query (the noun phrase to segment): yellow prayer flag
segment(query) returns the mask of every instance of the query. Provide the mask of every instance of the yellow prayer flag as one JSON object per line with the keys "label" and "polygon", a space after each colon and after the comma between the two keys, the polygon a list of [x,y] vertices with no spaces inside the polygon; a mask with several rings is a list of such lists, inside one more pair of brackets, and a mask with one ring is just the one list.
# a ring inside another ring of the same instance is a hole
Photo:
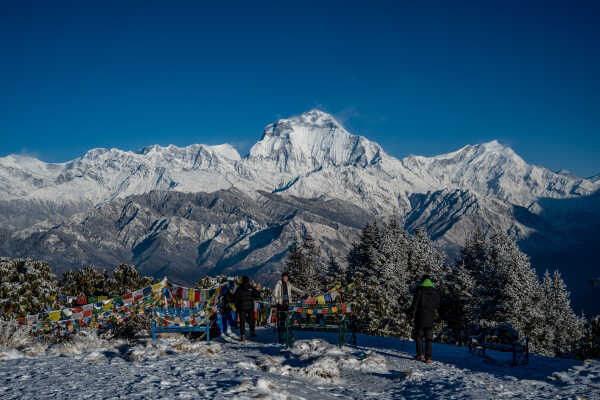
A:
{"label": "yellow prayer flag", "polygon": [[98,298],[98,302],[102,302],[107,300],[109,298],[106,296],[99,296]]}
{"label": "yellow prayer flag", "polygon": [[112,301],[108,301],[110,302],[105,303],[103,307],[103,310],[106,311],[112,310],[113,306],[113,305]]}
{"label": "yellow prayer flag", "polygon": [[50,320],[53,321],[58,321],[60,318],[60,311],[53,311],[49,313]]}
{"label": "yellow prayer flag", "polygon": [[160,282],[153,285],[152,286],[152,292],[158,292],[162,289],[163,285],[163,282]]}
{"label": "yellow prayer flag", "polygon": [[311,309],[307,309],[307,313],[309,314],[313,314],[313,310]]}
{"label": "yellow prayer flag", "polygon": [[188,292],[188,299],[190,303],[194,303],[195,297],[195,291],[192,289],[191,288]]}
{"label": "yellow prayer flag", "polygon": [[325,297],[322,295],[317,297],[317,303],[320,304],[325,304]]}

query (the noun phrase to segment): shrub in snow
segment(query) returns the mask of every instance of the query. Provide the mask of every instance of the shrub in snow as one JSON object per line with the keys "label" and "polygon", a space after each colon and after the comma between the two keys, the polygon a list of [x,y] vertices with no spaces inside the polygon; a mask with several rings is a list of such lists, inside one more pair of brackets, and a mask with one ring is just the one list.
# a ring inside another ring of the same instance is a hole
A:
{"label": "shrub in snow", "polygon": [[361,371],[366,373],[375,372],[384,373],[388,372],[387,362],[384,356],[377,354],[368,354],[368,356],[360,362],[360,367]]}
{"label": "shrub in snow", "polygon": [[134,339],[143,336],[147,336],[151,332],[152,316],[149,314],[137,314],[132,317],[129,317],[109,327],[106,333],[107,336],[112,338],[129,339]]}
{"label": "shrub in snow", "polygon": [[1,258],[0,263],[0,312],[6,318],[22,317],[28,314],[35,314],[46,308],[58,308],[57,296],[58,288],[56,277],[47,263],[30,259],[17,259]]}
{"label": "shrub in snow", "polygon": [[301,370],[306,376],[311,377],[315,377],[323,380],[330,381],[335,381],[339,379],[340,375],[340,370],[338,364],[338,360],[331,357],[321,357],[316,360],[309,365],[305,367]]}
{"label": "shrub in snow", "polygon": [[77,334],[71,336],[70,339],[53,345],[49,345],[46,352],[50,354],[73,354],[78,355],[98,350],[105,351],[111,350],[112,351],[118,352],[117,347],[118,347],[127,343],[125,341],[113,340],[108,340],[101,335],[99,335],[97,330],[92,328],[80,330]]}
{"label": "shrub in snow", "polygon": [[337,353],[339,352],[338,348],[321,339],[311,339],[309,340],[299,340],[294,342],[294,346],[289,351],[300,359],[303,360],[320,356],[324,354],[330,354],[333,352]]}
{"label": "shrub in snow", "polygon": [[106,296],[113,297],[148,286],[153,283],[154,279],[150,277],[141,277],[134,265],[119,264],[113,272],[113,277],[110,277],[106,269],[99,271],[89,266],[76,271],[70,270],[64,273],[60,283],[60,289],[62,295],[69,296],[77,296],[81,295],[90,296]]}
{"label": "shrub in snow", "polygon": [[29,334],[28,328],[24,326],[20,326],[16,321],[12,320],[7,321],[0,319],[0,349],[21,349],[31,344],[32,342],[32,338]]}

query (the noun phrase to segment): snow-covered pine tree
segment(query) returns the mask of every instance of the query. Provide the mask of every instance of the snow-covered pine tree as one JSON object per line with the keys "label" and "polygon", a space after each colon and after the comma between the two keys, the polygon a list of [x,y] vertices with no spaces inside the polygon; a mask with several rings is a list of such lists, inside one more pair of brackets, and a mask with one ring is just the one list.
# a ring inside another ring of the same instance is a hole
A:
{"label": "snow-covered pine tree", "polygon": [[37,313],[46,308],[58,308],[59,304],[57,299],[58,287],[56,276],[52,273],[50,265],[46,262],[36,261],[32,259],[17,259],[1,258],[0,263],[0,308],[3,318],[8,319]]}
{"label": "snow-covered pine tree", "polygon": [[467,342],[469,334],[469,326],[473,324],[475,320],[473,307],[472,307],[475,282],[470,272],[465,266],[463,261],[449,267],[441,289],[442,300],[440,309],[440,313],[447,326],[447,330],[444,334],[447,341],[452,343],[463,344]]}
{"label": "snow-covered pine tree", "polygon": [[424,231],[420,230],[413,236],[409,235],[395,218],[380,228],[375,224],[367,224],[361,233],[360,241],[354,244],[348,256],[348,282],[355,282],[349,297],[354,305],[355,315],[362,329],[371,333],[390,334],[410,337],[412,330],[412,320],[405,314],[412,300],[414,289],[424,273],[430,274],[437,283],[441,282],[443,274],[443,256],[432,244]]}
{"label": "snow-covered pine tree", "polygon": [[530,264],[528,256],[521,252],[515,241],[503,233],[497,233],[487,240],[476,238],[464,247],[462,261],[466,268],[470,270],[475,280],[474,304],[479,324],[483,326],[495,326],[502,322],[508,322],[523,336],[530,336],[532,351],[543,351],[545,338],[544,329],[545,320],[543,311],[544,299],[544,294],[535,271]]}
{"label": "snow-covered pine tree", "polygon": [[576,356],[581,359],[600,358],[600,315],[597,315],[585,323],[583,337],[578,342],[576,348]]}
{"label": "snow-covered pine tree", "polygon": [[379,293],[375,300],[379,323],[378,329],[385,334],[394,334],[409,338],[412,330],[412,322],[405,312],[410,305],[412,298],[411,286],[415,280],[410,271],[409,260],[411,249],[411,237],[402,227],[397,219],[393,218],[383,227],[379,247],[379,253],[381,268],[379,275]]}
{"label": "snow-covered pine tree", "polygon": [[378,248],[381,240],[381,234],[376,222],[372,224],[367,224],[362,230],[359,242],[354,243],[347,258],[348,265],[347,274],[347,282],[353,283],[351,290],[345,295],[353,305],[353,314],[357,324],[360,329],[369,333],[374,333],[380,328],[380,320],[375,302],[383,295],[381,284],[381,259]]}
{"label": "snow-covered pine tree", "polygon": [[380,233],[377,225],[375,222],[371,224],[367,223],[361,232],[360,238],[358,242],[354,243],[348,255],[347,259],[348,267],[346,271],[347,273],[347,277],[346,281],[351,282],[355,281],[358,276],[368,272],[368,267],[376,257],[378,247],[380,240]]}
{"label": "snow-covered pine tree", "polygon": [[545,328],[547,337],[543,342],[543,347],[546,353],[556,355],[567,354],[573,352],[573,345],[580,340],[583,334],[584,319],[577,316],[573,311],[570,302],[570,294],[567,290],[566,285],[559,271],[555,271],[552,275],[546,270],[542,282],[542,286],[544,293],[544,300]]}
{"label": "snow-covered pine tree", "polygon": [[338,286],[340,287],[345,285],[346,274],[346,270],[338,261],[333,255],[330,255],[328,262],[327,262],[324,274],[324,278],[325,286],[328,290]]}
{"label": "snow-covered pine tree", "polygon": [[312,236],[307,232],[301,242],[295,242],[289,251],[285,269],[288,274],[291,283],[311,297],[321,294],[325,291],[325,286],[317,264],[319,251]]}
{"label": "snow-covered pine tree", "polygon": [[444,254],[434,246],[428,235],[424,228],[420,227],[415,230],[414,234],[410,238],[408,258],[408,266],[412,280],[413,278],[412,288],[416,287],[421,277],[425,274],[429,275],[434,283],[441,284],[444,273]]}

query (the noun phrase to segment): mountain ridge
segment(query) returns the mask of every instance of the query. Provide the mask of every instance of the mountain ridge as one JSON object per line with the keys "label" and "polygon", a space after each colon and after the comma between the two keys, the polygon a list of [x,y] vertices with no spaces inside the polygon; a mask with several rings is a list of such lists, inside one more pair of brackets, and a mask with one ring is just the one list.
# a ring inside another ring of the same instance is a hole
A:
{"label": "mountain ridge", "polygon": [[[243,158],[230,144],[212,146],[195,144],[183,147],[150,145],[135,151],[99,148],[90,150],[80,157],[63,163],[46,163],[31,157],[6,156],[0,159],[0,200],[26,199],[90,201],[98,204],[151,190],[173,190],[185,192],[214,191],[234,186],[253,196],[255,190],[286,192],[305,197],[314,197],[317,192],[327,193],[332,184],[317,185],[313,191],[306,187],[329,178],[317,175],[327,174],[338,182],[340,178],[348,178],[347,168],[363,169],[353,186],[361,186],[367,178],[371,187],[378,180],[386,181],[395,193],[378,196],[387,198],[400,197],[401,201],[390,205],[376,204],[374,211],[382,214],[394,212],[408,204],[406,193],[434,191],[449,187],[474,191],[483,195],[492,195],[527,207],[539,197],[564,197],[589,194],[600,186],[600,182],[553,172],[545,168],[528,164],[509,147],[501,144],[496,140],[476,145],[467,145],[455,151],[431,157],[412,155],[399,159],[387,154],[380,145],[361,136],[349,133],[333,116],[315,109],[298,116],[280,120],[265,127],[262,137]],[[333,195],[350,201],[354,197],[341,189]]]}

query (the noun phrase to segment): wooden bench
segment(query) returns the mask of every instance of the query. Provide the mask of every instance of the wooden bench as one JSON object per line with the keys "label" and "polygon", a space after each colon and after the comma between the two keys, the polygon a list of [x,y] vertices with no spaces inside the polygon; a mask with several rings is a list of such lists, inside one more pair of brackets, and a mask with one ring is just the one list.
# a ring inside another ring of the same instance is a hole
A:
{"label": "wooden bench", "polygon": [[[287,312],[287,317],[285,321],[285,344],[286,348],[292,347],[294,340],[293,331],[334,332],[338,333],[337,343],[340,348],[348,343],[347,337],[349,321],[347,312],[348,306],[341,304],[302,304],[304,305],[291,307]],[[356,333],[354,329],[351,330],[351,343],[356,346]],[[354,327],[354,324],[349,325]]]}
{"label": "wooden bench", "polygon": [[509,352],[513,353],[512,366],[529,364],[529,336],[520,340],[517,333],[513,328],[508,325],[501,325],[493,329],[484,329],[479,333],[469,337],[468,346],[471,353],[476,349],[480,349],[484,357],[486,349],[494,350],[504,352]]}
{"label": "wooden bench", "polygon": [[[152,337],[153,341],[157,341],[157,333],[170,332],[205,332],[206,336],[206,341],[210,343],[210,315],[207,314],[204,308],[177,307],[161,308],[156,307],[153,312],[152,329]],[[218,314],[217,318],[221,318]]]}

